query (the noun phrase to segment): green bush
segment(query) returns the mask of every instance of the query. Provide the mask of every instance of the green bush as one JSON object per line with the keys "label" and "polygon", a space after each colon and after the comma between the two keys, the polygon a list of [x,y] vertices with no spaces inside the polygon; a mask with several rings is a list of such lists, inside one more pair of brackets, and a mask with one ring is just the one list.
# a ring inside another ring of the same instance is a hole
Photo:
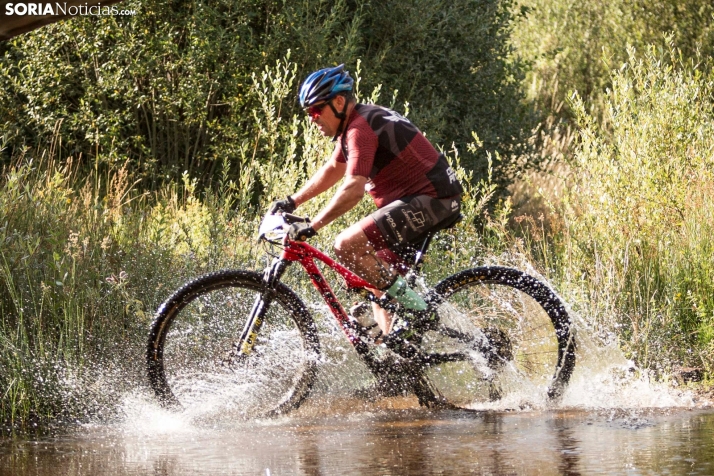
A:
{"label": "green bush", "polygon": [[[299,3],[270,0],[226,0],[204,3],[126,1],[125,6],[139,12],[133,17],[76,18],[45,27],[0,45],[0,125],[9,140],[5,160],[28,146],[39,153],[50,140],[59,161],[72,156],[83,170],[105,171],[125,163],[142,178],[141,189],[157,190],[167,179],[177,180],[185,171],[202,185],[214,183],[224,165],[229,165],[228,175],[239,181],[245,154],[262,163],[272,160],[274,152],[288,145],[273,143],[274,151],[252,147],[261,140],[254,113],[261,105],[255,102],[253,75],[261,75],[265,67],[288,58],[293,65],[284,100],[271,113],[288,121],[297,110],[296,93],[300,80],[313,69],[343,62],[354,72],[361,58],[364,90],[371,91],[381,83],[386,91],[398,90],[396,107],[416,110],[415,122],[437,142],[449,146],[453,141],[463,150],[475,130],[489,150],[516,151],[527,119],[520,105],[518,64],[509,61],[509,3],[502,0],[406,0],[387,4],[340,0],[314,0]],[[523,164],[505,157],[494,165],[494,180],[508,181]],[[254,202],[267,184],[256,181],[251,191]],[[464,157],[464,164],[475,168],[485,156]],[[300,156],[303,143],[294,150]]]}

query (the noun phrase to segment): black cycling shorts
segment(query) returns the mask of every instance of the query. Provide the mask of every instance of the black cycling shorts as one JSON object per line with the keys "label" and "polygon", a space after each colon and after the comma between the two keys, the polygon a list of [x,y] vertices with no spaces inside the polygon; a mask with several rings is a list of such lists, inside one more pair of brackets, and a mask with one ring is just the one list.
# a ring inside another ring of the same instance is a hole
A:
{"label": "black cycling shorts", "polygon": [[457,196],[452,198],[438,199],[423,195],[417,195],[397,200],[379,209],[359,222],[361,227],[376,250],[389,249],[396,252],[400,252],[412,245],[418,246],[430,231],[437,229],[460,213],[461,197]]}

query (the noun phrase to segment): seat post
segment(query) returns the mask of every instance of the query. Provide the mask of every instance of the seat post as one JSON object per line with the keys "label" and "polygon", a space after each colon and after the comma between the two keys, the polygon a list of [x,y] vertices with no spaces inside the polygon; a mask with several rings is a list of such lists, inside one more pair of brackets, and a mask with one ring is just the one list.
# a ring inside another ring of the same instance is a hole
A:
{"label": "seat post", "polygon": [[414,263],[408,277],[408,283],[410,286],[414,285],[417,275],[421,270],[423,264],[423,260],[429,246],[434,235],[434,233],[428,233],[426,237],[422,243],[420,249],[416,252],[415,257]]}
{"label": "seat post", "polygon": [[419,249],[415,254],[414,263],[410,271],[407,276],[407,281],[410,286],[414,285],[416,280],[416,276],[420,273],[424,258],[426,253],[435,234],[439,231],[453,227],[464,218],[460,212],[457,216],[444,223],[428,232]]}

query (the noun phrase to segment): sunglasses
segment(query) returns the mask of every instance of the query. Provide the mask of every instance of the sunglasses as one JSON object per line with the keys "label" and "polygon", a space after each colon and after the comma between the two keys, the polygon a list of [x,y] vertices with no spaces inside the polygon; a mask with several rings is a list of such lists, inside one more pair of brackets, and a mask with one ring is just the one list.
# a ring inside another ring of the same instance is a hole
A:
{"label": "sunglasses", "polygon": [[313,105],[305,109],[307,113],[311,118],[316,119],[321,116],[322,113],[324,109],[328,104],[326,101],[325,103],[317,104],[318,105]]}

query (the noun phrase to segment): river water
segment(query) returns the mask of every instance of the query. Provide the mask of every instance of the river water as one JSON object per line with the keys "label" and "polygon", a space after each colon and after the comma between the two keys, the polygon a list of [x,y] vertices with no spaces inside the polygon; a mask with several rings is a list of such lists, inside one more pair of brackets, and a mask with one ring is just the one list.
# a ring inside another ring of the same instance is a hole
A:
{"label": "river water", "polygon": [[[338,474],[419,475],[484,474],[488,475],[553,474],[672,474],[714,474],[714,409],[711,402],[676,382],[650,379],[622,357],[616,347],[598,348],[581,346],[582,359],[561,402],[554,406],[543,399],[544,389],[525,385],[497,402],[474,405],[473,411],[430,411],[419,407],[415,397],[382,398],[375,401],[355,398],[346,382],[355,382],[357,365],[336,365],[325,373],[324,383],[299,409],[279,418],[246,421],[200,404],[178,413],[161,409],[145,389],[138,388],[117,396],[119,411],[90,423],[79,424],[48,436],[0,439],[0,476],[149,475],[334,475]],[[337,369],[353,369],[340,375]]]}
{"label": "river water", "polygon": [[298,410],[279,418],[246,421],[200,404],[178,413],[161,409],[142,385],[119,386],[117,382],[105,382],[101,387],[116,396],[107,415],[43,437],[0,439],[0,476],[149,475],[165,476],[180,475],[440,475],[481,474],[490,475],[625,474],[714,475],[714,407],[709,399],[698,396],[680,382],[661,378],[651,379],[623,357],[615,345],[595,346],[580,338],[578,366],[562,399],[556,406],[544,400],[544,388],[523,385],[497,402],[474,405],[473,411],[429,411],[418,407],[415,397],[382,398],[375,401],[354,398],[353,387],[364,380],[357,363],[334,358],[324,363],[318,388]]}
{"label": "river water", "polygon": [[265,421],[237,422],[220,420],[195,422],[146,406],[129,420],[105,425],[86,425],[60,435],[29,440],[5,440],[0,447],[0,475],[280,475],[378,474],[382,475],[499,474],[714,474],[714,412],[701,409],[669,408],[642,408],[589,410],[567,409],[527,411],[429,411],[415,408],[413,400],[403,399],[385,399],[375,404],[343,401],[327,409],[316,403],[292,416]]}

